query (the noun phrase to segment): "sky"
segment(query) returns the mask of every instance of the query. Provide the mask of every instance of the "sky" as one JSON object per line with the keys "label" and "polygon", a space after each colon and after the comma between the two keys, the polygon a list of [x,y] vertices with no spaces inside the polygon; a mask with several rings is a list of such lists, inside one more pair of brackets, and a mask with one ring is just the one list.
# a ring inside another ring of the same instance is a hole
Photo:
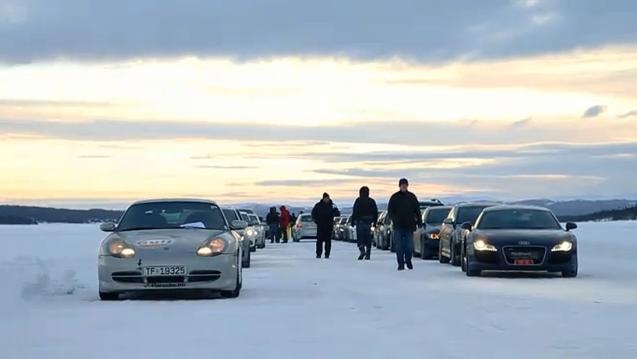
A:
{"label": "sky", "polygon": [[134,200],[161,197],[206,197],[226,203],[250,202],[308,204],[317,200],[325,190],[344,205],[356,197],[359,186],[368,185],[379,202],[386,201],[401,177],[408,177],[416,196],[462,199],[589,198],[637,198],[633,177],[637,170],[637,21],[637,2],[630,0],[602,1],[583,0],[387,1],[302,1],[298,0],[162,1],[0,0],[0,202],[75,207],[122,207]]}

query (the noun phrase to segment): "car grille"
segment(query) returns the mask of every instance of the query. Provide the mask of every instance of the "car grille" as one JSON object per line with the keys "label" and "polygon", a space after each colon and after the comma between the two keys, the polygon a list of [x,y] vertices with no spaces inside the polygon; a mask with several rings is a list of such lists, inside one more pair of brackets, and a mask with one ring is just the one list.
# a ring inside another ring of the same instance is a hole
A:
{"label": "car grille", "polygon": [[532,259],[534,265],[539,265],[543,263],[546,252],[546,247],[516,246],[509,246],[503,248],[504,255],[505,259],[508,264],[514,264],[516,259]]}
{"label": "car grille", "polygon": [[183,276],[150,276],[152,277],[147,277],[147,281],[149,284],[168,283],[184,283],[185,281],[185,277]]}
{"label": "car grille", "polygon": [[128,271],[124,272],[116,272],[112,273],[112,279],[115,281],[123,283],[144,283],[144,281],[141,272],[137,271]]}
{"label": "car grille", "polygon": [[221,272],[217,271],[199,270],[201,271],[191,271],[189,276],[188,278],[188,282],[208,282],[218,280],[221,276]]}

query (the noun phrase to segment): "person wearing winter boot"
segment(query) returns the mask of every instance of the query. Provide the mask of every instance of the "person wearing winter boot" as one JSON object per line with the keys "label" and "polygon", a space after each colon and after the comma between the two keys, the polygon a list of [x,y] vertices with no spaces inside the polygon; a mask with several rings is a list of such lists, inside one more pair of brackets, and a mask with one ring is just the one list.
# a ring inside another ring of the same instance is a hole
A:
{"label": "person wearing winter boot", "polygon": [[378,222],[378,209],[375,200],[369,196],[370,189],[366,186],[362,186],[359,191],[359,196],[354,202],[352,216],[352,222],[356,227],[357,243],[360,253],[358,260],[369,260],[371,255],[371,244],[372,240],[371,231],[372,224]]}
{"label": "person wearing winter boot", "polygon": [[413,193],[408,191],[409,184],[407,179],[403,178],[399,180],[399,191],[392,195],[388,204],[388,215],[393,223],[393,240],[395,246],[399,271],[405,270],[405,264],[409,270],[413,269],[412,259],[413,251],[413,235],[418,226],[422,225],[422,221],[418,199]]}

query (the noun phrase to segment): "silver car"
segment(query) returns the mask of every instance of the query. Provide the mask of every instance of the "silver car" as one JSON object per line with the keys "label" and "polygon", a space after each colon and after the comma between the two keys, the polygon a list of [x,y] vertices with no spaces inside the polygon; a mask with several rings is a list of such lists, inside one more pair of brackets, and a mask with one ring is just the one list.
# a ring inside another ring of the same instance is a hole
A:
{"label": "silver car", "polygon": [[301,239],[312,238],[317,238],[317,226],[312,217],[311,214],[301,214],[298,218],[293,229],[293,241],[298,243]]}
{"label": "silver car", "polygon": [[259,218],[256,214],[248,214],[248,219],[249,227],[245,231],[245,235],[251,242],[254,241],[255,247],[260,249],[265,248],[266,225],[262,224]]}
{"label": "silver car", "polygon": [[[245,232],[245,228],[241,229],[233,229],[232,233],[237,235],[240,241],[240,245],[242,246],[242,268],[249,268],[251,265],[251,254],[252,250],[250,240],[244,237]],[[238,210],[233,208],[222,208],[222,211],[228,223],[232,223],[237,220],[239,221],[243,221],[242,217]]]}
{"label": "silver car", "polygon": [[118,224],[112,223],[104,223],[99,227],[106,232],[112,232],[100,244],[98,260],[99,295],[102,300],[118,300],[121,293],[140,291],[167,290],[194,290],[219,293],[224,297],[238,297],[242,286],[242,248],[239,237],[232,231],[244,229],[248,224],[243,221],[234,221],[229,224],[225,218],[220,207],[214,202],[205,200],[183,200],[153,200],[136,202],[127,209]]}

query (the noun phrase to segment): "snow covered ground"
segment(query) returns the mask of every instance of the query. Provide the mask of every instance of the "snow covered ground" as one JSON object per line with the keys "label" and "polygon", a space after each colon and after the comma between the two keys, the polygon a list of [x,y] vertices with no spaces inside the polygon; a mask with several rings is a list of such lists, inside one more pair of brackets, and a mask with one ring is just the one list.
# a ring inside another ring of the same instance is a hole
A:
{"label": "snow covered ground", "polygon": [[610,223],[583,223],[577,231],[580,241],[580,278],[570,279],[541,275],[508,275],[468,278],[457,268],[431,261],[415,260],[415,271],[396,272],[393,254],[376,250],[370,262],[355,261],[355,245],[336,242],[330,260],[314,259],[314,242],[271,245],[253,255],[253,267],[244,271],[244,291],[239,299],[200,300],[184,298],[156,298],[103,303],[97,299],[96,267],[97,246],[103,235],[95,225],[76,225],[0,226],[0,275],[4,284],[0,294],[0,358],[345,358],[603,358],[637,358],[637,222]]}

